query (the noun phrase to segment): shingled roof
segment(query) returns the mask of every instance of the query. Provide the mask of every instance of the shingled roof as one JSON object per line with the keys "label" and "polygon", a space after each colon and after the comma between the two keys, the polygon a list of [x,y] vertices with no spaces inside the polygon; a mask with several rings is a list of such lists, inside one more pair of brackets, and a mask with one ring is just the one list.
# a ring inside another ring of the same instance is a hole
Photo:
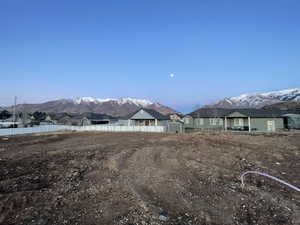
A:
{"label": "shingled roof", "polygon": [[87,118],[87,119],[94,120],[99,120],[110,119],[114,119],[116,118],[106,114],[92,113],[84,113],[81,115]]}
{"label": "shingled roof", "polygon": [[75,114],[61,113],[57,113],[55,114],[50,114],[50,117],[55,120],[59,120],[67,118],[69,118],[73,120],[80,120],[84,118],[86,118],[92,120],[102,120],[111,119],[115,119],[115,118],[111,116],[106,114],[90,113]]}
{"label": "shingled roof", "polygon": [[170,116],[168,115],[164,115],[157,111],[153,109],[143,108],[139,108],[139,109],[132,113],[131,113],[124,118],[126,119],[130,119],[132,117],[141,110],[143,110],[150,114],[152,116],[156,119],[161,120],[169,120],[170,118]]}
{"label": "shingled roof", "polygon": [[235,112],[237,112],[246,116],[252,117],[263,118],[268,118],[281,117],[285,114],[290,113],[294,113],[299,114],[300,112],[295,112],[294,110],[290,111],[288,110],[260,109],[246,108],[248,109],[232,109],[212,108],[201,108],[189,114],[187,114],[195,118],[201,118],[220,117],[224,117],[229,115]]}

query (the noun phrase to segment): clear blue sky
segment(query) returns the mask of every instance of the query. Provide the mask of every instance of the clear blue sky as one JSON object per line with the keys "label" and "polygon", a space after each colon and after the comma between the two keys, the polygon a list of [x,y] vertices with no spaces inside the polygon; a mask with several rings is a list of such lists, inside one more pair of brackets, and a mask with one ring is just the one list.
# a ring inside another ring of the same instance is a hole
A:
{"label": "clear blue sky", "polygon": [[[183,111],[190,111],[195,105],[209,103],[220,98],[237,95],[242,93],[267,91],[300,86],[300,0],[197,0],[193,1],[173,0],[111,0],[107,1],[95,0],[76,1],[72,0],[0,0],[0,105],[12,104],[14,95],[18,96],[20,102],[32,103],[61,98],[88,96],[104,98],[125,96],[150,99]],[[169,77],[170,72],[175,74],[174,78]]]}

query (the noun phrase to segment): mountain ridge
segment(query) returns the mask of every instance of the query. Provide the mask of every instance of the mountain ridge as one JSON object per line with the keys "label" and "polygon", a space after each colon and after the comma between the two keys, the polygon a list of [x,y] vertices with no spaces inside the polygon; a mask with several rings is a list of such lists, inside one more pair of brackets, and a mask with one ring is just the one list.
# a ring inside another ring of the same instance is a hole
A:
{"label": "mountain ridge", "polygon": [[300,102],[300,88],[293,88],[289,89],[285,89],[281,90],[262,93],[244,94],[237,96],[226,98],[223,99],[214,104],[206,105],[202,107],[204,108],[261,108],[265,106],[274,104],[278,103],[295,101],[296,102]]}
{"label": "mountain ridge", "polygon": [[[40,111],[50,113],[79,113],[79,114],[88,112],[99,113],[105,114],[117,117],[122,117],[128,114],[133,112],[139,108],[148,108],[153,109],[163,114],[177,113],[175,110],[156,102],[154,102],[144,99],[128,98],[130,97],[122,98],[111,98],[103,99],[91,97],[80,97],[82,98],[66,99],[61,99],[49,101],[43,103],[31,104],[20,104],[16,105],[16,111],[22,111],[29,112]],[[11,107],[7,107],[8,110],[12,110],[14,106],[9,106]]]}

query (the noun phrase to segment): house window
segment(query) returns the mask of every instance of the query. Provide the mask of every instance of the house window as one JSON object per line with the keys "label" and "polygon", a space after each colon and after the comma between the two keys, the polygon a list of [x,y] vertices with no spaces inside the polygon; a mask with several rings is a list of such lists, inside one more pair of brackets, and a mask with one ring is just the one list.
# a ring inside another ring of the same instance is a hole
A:
{"label": "house window", "polygon": [[191,123],[191,118],[184,118],[184,123],[189,124]]}
{"label": "house window", "polygon": [[242,118],[235,118],[234,121],[234,126],[244,126],[244,123],[242,122],[244,122]]}
{"label": "house window", "polygon": [[196,121],[195,122],[197,126],[200,126],[204,125],[204,119],[202,118],[198,118],[194,120]]}
{"label": "house window", "polygon": [[210,125],[217,125],[218,119],[216,118],[210,118],[209,121]]}
{"label": "house window", "polygon": [[204,119],[203,118],[199,118],[199,125],[204,125]]}
{"label": "house window", "polygon": [[270,131],[275,131],[275,121],[271,120],[273,121],[269,120],[271,121],[267,121],[267,130]]}
{"label": "house window", "polygon": [[223,119],[219,118],[219,125],[221,125],[222,127],[223,123]]}

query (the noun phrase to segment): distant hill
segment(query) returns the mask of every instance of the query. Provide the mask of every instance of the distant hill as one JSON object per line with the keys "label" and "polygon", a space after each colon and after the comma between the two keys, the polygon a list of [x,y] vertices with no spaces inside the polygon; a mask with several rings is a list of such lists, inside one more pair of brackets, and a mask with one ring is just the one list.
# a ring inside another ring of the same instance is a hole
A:
{"label": "distant hill", "polygon": [[300,102],[300,88],[295,88],[293,89],[285,89],[283,90],[264,93],[244,94],[234,97],[226,98],[214,104],[204,106],[204,108],[261,108],[268,105],[272,105],[277,103],[290,102]]}
{"label": "distant hill", "polygon": [[[84,98],[68,99],[63,99],[37,104],[19,104],[15,107],[17,111],[21,111],[30,112],[39,111],[51,113],[83,113],[90,112],[104,114],[113,116],[118,117],[122,117],[127,115],[142,107],[146,108],[153,109],[163,114],[167,114],[176,113],[176,111],[166,106],[148,100],[142,99],[125,98],[113,99],[101,99],[89,97],[82,97]],[[12,110],[12,106],[7,109]]]}

